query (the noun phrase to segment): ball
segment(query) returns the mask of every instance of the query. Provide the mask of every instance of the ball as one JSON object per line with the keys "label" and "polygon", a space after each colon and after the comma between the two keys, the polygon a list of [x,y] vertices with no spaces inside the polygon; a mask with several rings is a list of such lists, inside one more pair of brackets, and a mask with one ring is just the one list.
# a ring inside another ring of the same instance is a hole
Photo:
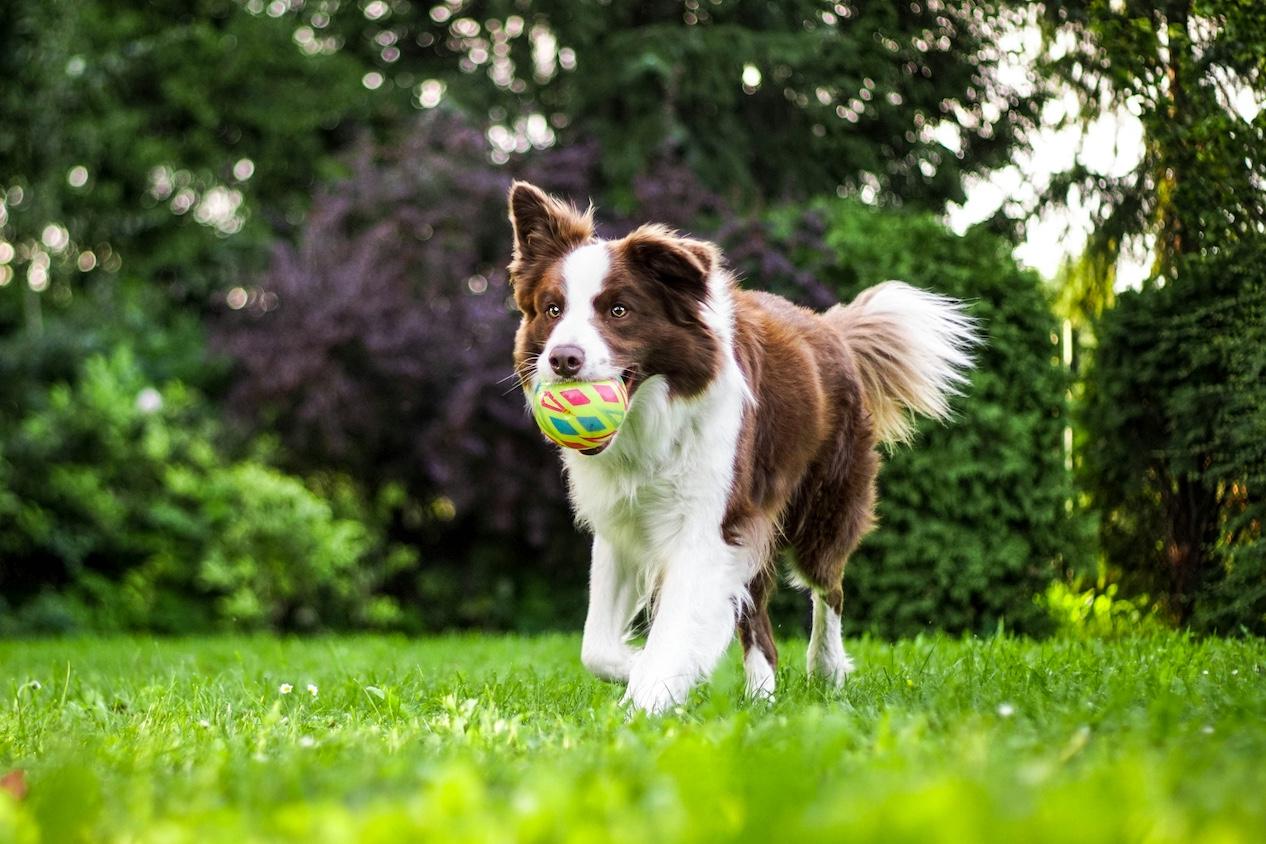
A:
{"label": "ball", "polygon": [[627,390],[621,379],[611,379],[592,382],[567,382],[538,385],[532,398],[533,415],[540,429],[548,439],[563,447],[580,450],[602,450],[614,436],[625,418],[629,402]]}

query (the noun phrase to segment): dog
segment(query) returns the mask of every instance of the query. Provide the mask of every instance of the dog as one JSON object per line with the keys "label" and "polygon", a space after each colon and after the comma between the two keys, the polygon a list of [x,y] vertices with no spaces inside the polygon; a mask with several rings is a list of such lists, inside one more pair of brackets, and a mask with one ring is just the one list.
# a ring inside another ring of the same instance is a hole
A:
{"label": "dog", "polygon": [[[623,702],[653,714],[684,702],[692,688],[710,675],[736,632],[742,644],[747,695],[773,697],[777,654],[766,605],[775,581],[774,555],[786,545],[794,550],[793,580],[812,594],[812,623],[807,671],[838,687],[854,667],[841,638],[842,576],[848,558],[873,525],[880,444],[909,440],[914,412],[944,421],[971,368],[978,328],[960,302],[894,281],[867,289],[851,304],[816,313],[771,294],[740,289],[716,245],[645,224],[618,241],[595,238],[592,206],[585,213],[525,182],[514,182],[508,195],[514,242],[509,278],[522,321],[515,336],[514,367],[529,398],[539,383],[622,378],[632,399],[622,426],[604,446],[586,452],[561,450],[576,521],[593,533],[588,609],[581,649],[582,664],[599,678],[628,684]],[[652,611],[644,648],[633,648],[631,626],[644,606]]]}

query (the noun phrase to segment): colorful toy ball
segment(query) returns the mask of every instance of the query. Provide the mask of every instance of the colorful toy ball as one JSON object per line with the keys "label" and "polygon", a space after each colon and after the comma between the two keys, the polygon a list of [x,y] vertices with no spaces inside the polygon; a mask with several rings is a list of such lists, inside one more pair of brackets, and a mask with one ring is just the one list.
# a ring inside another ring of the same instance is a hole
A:
{"label": "colorful toy ball", "polygon": [[568,382],[538,385],[532,398],[533,415],[539,427],[548,439],[563,447],[585,451],[601,451],[614,436],[625,417],[629,402],[627,390],[622,380],[612,379],[593,382]]}

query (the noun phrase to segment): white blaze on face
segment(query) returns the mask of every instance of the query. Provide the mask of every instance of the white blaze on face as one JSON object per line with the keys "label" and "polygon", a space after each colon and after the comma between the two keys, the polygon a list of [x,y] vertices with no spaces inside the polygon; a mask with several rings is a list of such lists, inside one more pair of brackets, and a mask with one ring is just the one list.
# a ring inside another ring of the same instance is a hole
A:
{"label": "white blaze on face", "polygon": [[553,351],[560,346],[573,345],[583,350],[585,361],[575,380],[593,381],[617,377],[620,373],[614,367],[610,352],[597,327],[598,318],[594,308],[594,299],[600,292],[610,267],[610,257],[607,244],[600,242],[580,247],[567,255],[562,264],[565,301],[562,316],[557,320],[544,349],[537,362],[537,377],[546,383],[563,380],[550,366],[549,359]]}

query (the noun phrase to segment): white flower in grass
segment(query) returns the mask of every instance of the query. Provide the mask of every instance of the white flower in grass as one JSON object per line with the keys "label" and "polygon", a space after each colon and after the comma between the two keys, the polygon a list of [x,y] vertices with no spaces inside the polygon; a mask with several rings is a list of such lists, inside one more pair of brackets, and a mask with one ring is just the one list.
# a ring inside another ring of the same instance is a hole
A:
{"label": "white flower in grass", "polygon": [[317,743],[313,737],[305,735],[300,738],[298,742],[299,746],[305,748],[311,748]]}
{"label": "white flower in grass", "polygon": [[1003,702],[997,708],[997,713],[1000,717],[1009,718],[1015,714],[1015,708],[1011,703]]}
{"label": "white flower in grass", "polygon": [[293,685],[289,683],[284,683],[279,686],[279,694],[284,695],[290,694],[293,690]]}
{"label": "white flower in grass", "polygon": [[1206,725],[1202,727],[1201,732],[1206,735],[1210,735],[1214,733],[1214,727],[1211,725]]}
{"label": "white flower in grass", "polygon": [[208,719],[202,719],[197,722],[199,726],[204,729],[210,728],[210,723]]}
{"label": "white flower in grass", "polygon": [[318,695],[319,691],[318,687],[315,684],[309,683],[306,688],[306,689],[310,696],[315,698]]}

